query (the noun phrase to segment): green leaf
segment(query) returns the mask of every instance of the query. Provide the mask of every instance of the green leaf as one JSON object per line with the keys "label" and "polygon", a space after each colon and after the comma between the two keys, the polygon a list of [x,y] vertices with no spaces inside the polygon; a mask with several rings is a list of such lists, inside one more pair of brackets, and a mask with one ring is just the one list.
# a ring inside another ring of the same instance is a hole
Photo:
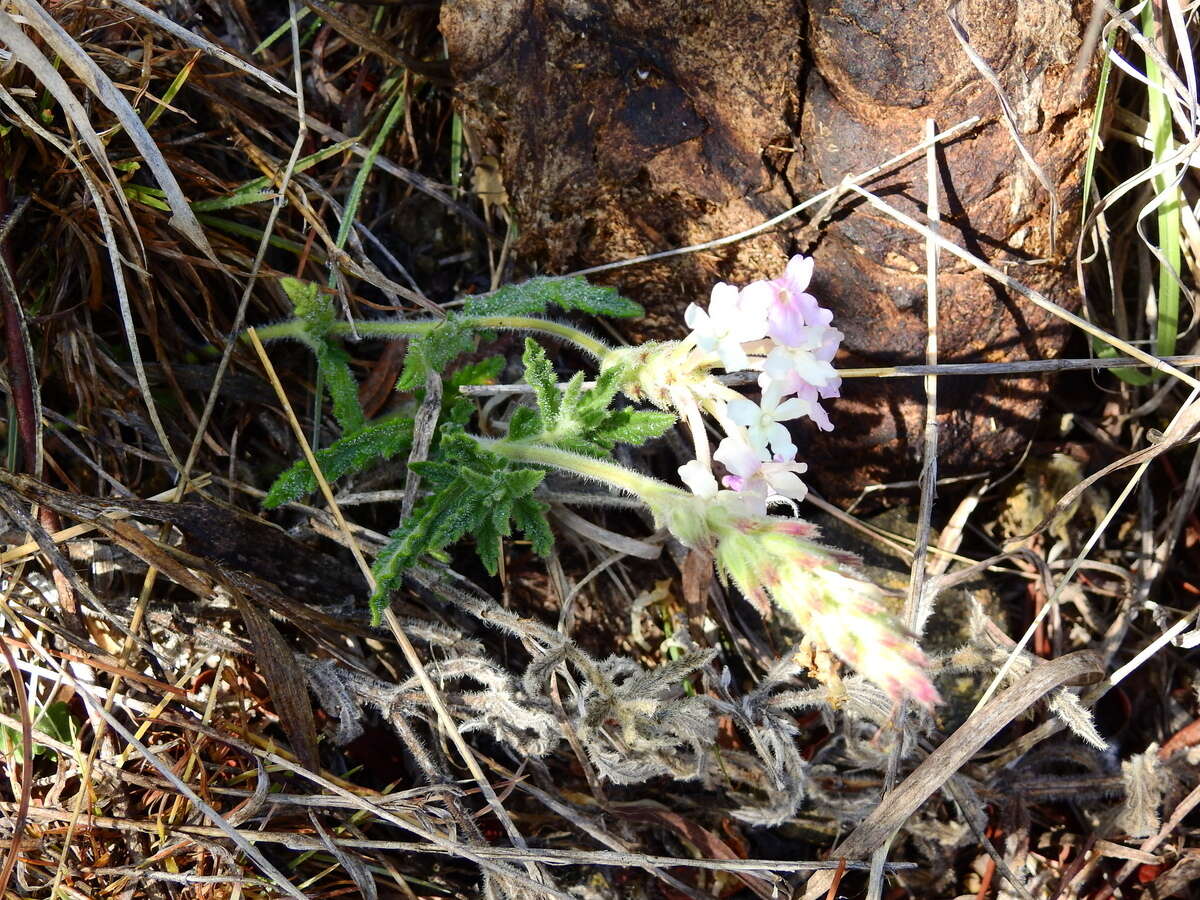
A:
{"label": "green leaf", "polygon": [[542,431],[552,431],[556,427],[559,417],[561,396],[557,384],[557,378],[553,368],[544,350],[532,338],[526,338],[523,362],[526,368],[524,375],[526,381],[534,390]]}
{"label": "green leaf", "polygon": [[[61,701],[55,701],[46,705],[37,716],[34,726],[37,730],[62,743],[74,746],[79,732],[79,724],[74,717],[68,704]],[[22,751],[22,737],[20,731],[0,724],[0,755],[8,759],[20,758]],[[44,756],[56,761],[58,753],[48,745],[35,742],[31,752],[35,756]]]}
{"label": "green leaf", "polygon": [[434,458],[412,466],[422,477],[422,486],[427,492],[418,502],[410,516],[391,533],[388,542],[376,558],[373,573],[377,587],[370,599],[373,623],[378,623],[391,592],[399,587],[404,572],[425,556],[435,554],[468,535],[474,536],[476,552],[487,570],[493,574],[498,570],[501,539],[511,533],[514,522],[526,534],[539,552],[548,552],[553,540],[545,516],[546,506],[530,496],[544,477],[544,471],[515,466],[485,449],[456,426],[443,426]]}
{"label": "green leaf", "polygon": [[523,497],[513,502],[512,513],[513,523],[525,536],[530,542],[535,553],[544,557],[549,554],[553,546],[553,535],[549,527],[547,516],[549,505],[532,497]]}
{"label": "green leaf", "polygon": [[660,437],[676,423],[675,415],[659,411],[622,409],[612,412],[605,423],[605,438],[618,442],[638,446],[649,440]]}
{"label": "green leaf", "polygon": [[341,346],[329,338],[329,332],[336,318],[332,297],[323,291],[317,284],[290,277],[279,278],[280,285],[292,303],[297,317],[303,322],[306,336],[303,340],[315,355],[320,374],[331,398],[334,416],[345,434],[356,431],[363,427],[365,417],[358,396],[358,386],[349,365],[349,356]]}
{"label": "green leaf", "polygon": [[322,292],[319,284],[290,277],[279,278],[280,285],[292,303],[296,316],[304,322],[306,330],[313,338],[325,338],[336,317],[332,297]]}
{"label": "green leaf", "polygon": [[365,415],[358,397],[358,385],[349,365],[350,357],[341,346],[326,338],[322,338],[311,343],[319,370],[331,399],[334,416],[344,433],[354,433],[365,425]]}
{"label": "green leaf", "polygon": [[540,434],[542,430],[540,417],[535,410],[527,406],[520,406],[513,413],[509,420],[508,439],[514,441],[528,440]]}
{"label": "green leaf", "polygon": [[486,296],[468,299],[463,307],[466,316],[538,315],[546,312],[549,307],[554,306],[566,311],[577,311],[594,315],[629,318],[644,315],[644,310],[640,305],[619,295],[616,288],[591,284],[581,276],[563,278],[542,276],[519,284],[507,285]]}
{"label": "green leaf", "polygon": [[444,371],[457,357],[475,350],[477,334],[455,317],[451,317],[423,335],[410,340],[401,374],[396,385],[397,391],[413,391],[423,385],[429,370]]}
{"label": "green leaf", "polygon": [[553,280],[557,292],[552,302],[564,310],[613,317],[630,318],[644,315],[644,310],[639,304],[620,295],[616,289],[610,286],[593,285],[581,276]]}
{"label": "green leaf", "polygon": [[659,436],[676,422],[674,415],[661,412],[610,408],[624,378],[624,368],[617,365],[603,371],[592,388],[585,390],[583,372],[576,373],[560,391],[553,370],[545,353],[535,341],[527,339],[523,360],[526,366],[525,379],[533,387],[537,408],[536,412],[524,407],[518,408],[510,419],[507,441],[540,443],[591,456],[606,456],[618,441],[638,445]]}
{"label": "green leaf", "polygon": [[465,364],[452,373],[447,380],[446,385],[448,391],[455,391],[464,386],[475,385],[496,384],[506,364],[506,359],[499,355],[493,355],[477,362]]}
{"label": "green leaf", "polygon": [[[343,436],[328,447],[316,452],[315,456],[327,481],[332,483],[348,474],[360,472],[377,461],[390,459],[411,448],[413,423],[412,418],[395,417],[372,423],[354,433]],[[295,501],[315,491],[318,487],[316,478],[305,458],[296,462],[275,480],[262,504],[267,508],[275,508],[285,503]]]}

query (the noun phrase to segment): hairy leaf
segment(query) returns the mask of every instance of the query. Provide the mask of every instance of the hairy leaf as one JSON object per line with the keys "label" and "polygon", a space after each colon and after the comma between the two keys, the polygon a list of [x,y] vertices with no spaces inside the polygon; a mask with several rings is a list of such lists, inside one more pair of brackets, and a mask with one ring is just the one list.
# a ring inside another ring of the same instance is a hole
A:
{"label": "hairy leaf", "polygon": [[676,423],[676,417],[668,413],[652,410],[639,410],[623,409],[610,412],[607,420],[605,436],[613,441],[638,446],[649,440],[660,437]]}
{"label": "hairy leaf", "polygon": [[453,316],[425,334],[410,340],[401,374],[396,385],[397,391],[413,391],[422,386],[430,369],[443,371],[458,357],[475,349],[477,334]]}
{"label": "hairy leaf", "polygon": [[312,338],[322,338],[327,335],[336,315],[331,297],[323,293],[318,284],[291,277],[284,277],[279,279],[281,287],[292,303],[296,316],[304,322],[306,330]]}
{"label": "hairy leaf", "polygon": [[508,440],[513,441],[533,441],[592,456],[606,456],[617,442],[640,444],[663,433],[675,423],[675,416],[662,412],[610,408],[624,376],[623,367],[613,366],[601,373],[593,387],[585,390],[583,372],[576,373],[560,391],[554,373],[543,349],[531,339],[527,339],[523,359],[526,366],[525,379],[534,389],[537,412],[526,412],[524,407],[516,411],[510,419]]}
{"label": "hairy leaf", "polygon": [[320,374],[331,398],[334,415],[344,433],[351,433],[363,428],[365,418],[358,396],[358,385],[349,366],[349,356],[340,345],[329,338],[329,331],[336,317],[332,299],[317,284],[285,276],[278,281],[292,303],[297,317],[303,321],[306,335],[302,340],[314,353]]}
{"label": "hairy leaf", "polygon": [[542,347],[530,338],[526,338],[523,360],[525,367],[525,380],[534,390],[542,431],[552,431],[557,425],[560,408],[560,393],[557,386],[557,378],[553,367]]}
{"label": "hairy leaf", "polygon": [[417,504],[410,515],[390,534],[388,542],[377,557],[373,569],[377,587],[370,599],[373,622],[378,622],[391,592],[399,586],[403,572],[428,554],[436,553],[468,535],[474,536],[476,551],[488,571],[494,574],[498,569],[501,539],[512,532],[513,519],[540,552],[547,552],[552,541],[545,517],[546,506],[530,497],[545,475],[539,470],[514,466],[486,450],[455,425],[444,425],[435,458],[412,466],[422,477],[423,488],[428,492]]}
{"label": "hairy leaf", "polygon": [[498,355],[494,355],[475,362],[464,364],[449,376],[446,383],[447,390],[453,392],[464,386],[473,385],[496,384],[506,364],[505,357]]}
{"label": "hairy leaf", "polygon": [[591,284],[580,275],[566,278],[538,277],[519,284],[507,285],[486,296],[468,299],[464,307],[465,315],[473,316],[518,315],[525,316],[543,314],[552,306],[565,310],[615,317],[636,317],[644,314],[643,307],[619,294],[615,288]]}
{"label": "hairy leaf", "polygon": [[[316,452],[315,456],[327,481],[331,483],[348,474],[359,472],[379,460],[387,460],[411,448],[413,423],[412,418],[394,417],[370,424],[354,433],[343,436],[328,447]],[[300,459],[280,475],[271,487],[262,504],[267,508],[274,508],[308,495],[317,489],[317,479],[305,459]]]}
{"label": "hairy leaf", "polygon": [[333,413],[343,433],[352,433],[361,429],[365,422],[365,415],[358,397],[358,385],[349,365],[350,357],[341,346],[326,338],[315,340],[312,346],[319,369],[332,402]]}

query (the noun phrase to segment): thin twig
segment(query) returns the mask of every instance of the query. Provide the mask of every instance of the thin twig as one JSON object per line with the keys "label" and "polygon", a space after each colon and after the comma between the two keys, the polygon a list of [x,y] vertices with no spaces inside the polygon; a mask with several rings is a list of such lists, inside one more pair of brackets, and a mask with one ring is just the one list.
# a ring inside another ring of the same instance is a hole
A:
{"label": "thin twig", "polygon": [[1017,292],[1041,308],[1157,371],[1171,375],[1193,388],[1200,388],[1200,380],[1163,361],[1073,313],[939,234],[887,203],[877,196],[851,183],[847,188],[865,199],[871,205],[977,269],[1006,287]]}
{"label": "thin twig", "polygon": [[[1149,367],[1154,365],[1132,357],[1113,357],[1115,358],[1022,360],[1003,363],[944,363],[933,365],[901,365],[881,367],[855,367],[839,368],[836,373],[844,379],[867,378],[899,378],[941,376],[1022,376],[1031,374],[1070,371]],[[501,385],[464,385],[459,388],[460,393],[468,396],[517,395],[533,394],[533,390],[528,384],[505,384]],[[726,386],[738,386],[756,383],[761,373],[754,370],[716,376]],[[1200,366],[1200,355],[1176,355],[1158,358],[1156,362],[1185,367]],[[584,388],[595,387],[595,381],[583,383]],[[566,386],[565,381],[557,386],[563,390]]]}

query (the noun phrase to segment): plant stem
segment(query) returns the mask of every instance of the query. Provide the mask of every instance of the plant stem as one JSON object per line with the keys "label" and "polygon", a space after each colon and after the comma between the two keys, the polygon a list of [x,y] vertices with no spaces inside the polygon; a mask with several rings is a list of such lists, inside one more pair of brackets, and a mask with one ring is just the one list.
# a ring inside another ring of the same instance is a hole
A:
{"label": "plant stem", "polygon": [[[533,317],[496,315],[458,318],[454,322],[470,328],[527,331],[546,334],[565,340],[597,359],[602,359],[613,348],[582,331],[564,323]],[[356,321],[354,327],[361,338],[408,338],[425,334],[442,324],[444,320],[422,319],[382,319]],[[305,323],[298,318],[257,328],[258,337],[264,341],[287,339],[303,340],[305,336]],[[345,322],[333,322],[329,329],[328,335],[343,336],[351,333],[350,324]]]}
{"label": "plant stem", "polygon": [[488,451],[513,461],[530,463],[551,467],[604,483],[637,497],[653,509],[661,507],[664,500],[676,496],[690,498],[690,494],[652,477],[643,475],[619,465],[557,448],[526,442],[513,442],[474,437]]}

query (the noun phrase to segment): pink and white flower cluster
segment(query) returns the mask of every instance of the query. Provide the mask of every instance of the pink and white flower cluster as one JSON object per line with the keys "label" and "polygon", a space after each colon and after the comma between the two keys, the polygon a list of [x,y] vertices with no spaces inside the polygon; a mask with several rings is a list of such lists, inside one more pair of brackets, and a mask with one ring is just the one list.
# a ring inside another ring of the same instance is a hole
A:
{"label": "pink and white flower cluster", "polygon": [[[712,411],[727,433],[712,457],[728,470],[721,482],[727,489],[744,494],[764,510],[768,501],[775,498],[803,499],[807,490],[799,477],[808,467],[796,460],[797,449],[784,423],[807,416],[823,431],[834,428],[819,400],[838,397],[841,381],[831,364],[843,335],[831,325],[832,313],[807,292],[813,270],[813,259],[797,255],[790,260],[782,277],[758,281],[741,288],[719,282],[713,289],[707,311],[692,303],[685,312],[685,321],[692,331],[685,343],[715,358],[726,371],[758,370],[761,400],[757,403],[739,395],[714,399]],[[698,459],[680,468],[679,475],[693,492],[701,496],[716,496],[718,486],[705,452],[697,452]]]}
{"label": "pink and white flower cluster", "polygon": [[[799,519],[767,514],[771,501],[804,499],[806,465],[796,460],[797,449],[785,424],[808,415],[823,431],[833,427],[819,401],[839,396],[840,379],[831,364],[843,335],[831,325],[832,314],[807,292],[814,261],[796,255],[779,278],[738,287],[722,283],[714,287],[707,310],[691,304],[684,317],[692,332],[682,341],[614,349],[601,364],[627,366],[623,390],[631,399],[678,412],[691,432],[697,457],[677,470],[691,494],[666,486],[644,497],[658,521],[685,545],[711,553],[723,578],[732,583],[766,616],[773,605],[786,613],[816,644],[826,646],[897,700],[909,696],[928,708],[940,702],[919,646],[890,613],[881,589],[851,573],[855,558],[817,543],[818,528]],[[757,371],[761,397],[756,403],[726,385],[714,372],[719,366],[728,371]],[[705,415],[718,422],[725,434],[715,451],[710,450]],[[712,468],[714,460],[725,469],[720,481]]]}

